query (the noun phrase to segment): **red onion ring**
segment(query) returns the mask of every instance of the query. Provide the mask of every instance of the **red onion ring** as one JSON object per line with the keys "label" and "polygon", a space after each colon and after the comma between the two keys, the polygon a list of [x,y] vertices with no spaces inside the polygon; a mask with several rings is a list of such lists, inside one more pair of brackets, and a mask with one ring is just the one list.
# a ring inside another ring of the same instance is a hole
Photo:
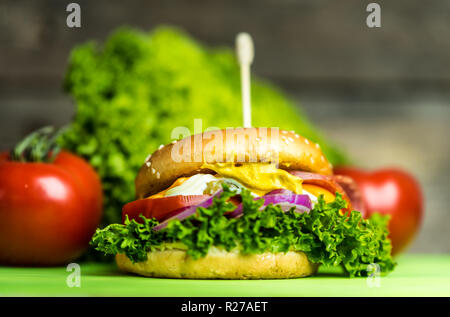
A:
{"label": "red onion ring", "polygon": [[[312,207],[310,197],[307,195],[298,195],[288,190],[275,190],[263,196],[256,198],[253,200],[264,199],[264,203],[263,206],[266,206],[270,204],[279,205],[281,206],[283,211],[287,211],[294,207],[296,208],[296,212],[305,212],[309,211]],[[234,218],[241,216],[243,213],[243,205],[241,202],[233,212],[229,214],[229,217]]]}

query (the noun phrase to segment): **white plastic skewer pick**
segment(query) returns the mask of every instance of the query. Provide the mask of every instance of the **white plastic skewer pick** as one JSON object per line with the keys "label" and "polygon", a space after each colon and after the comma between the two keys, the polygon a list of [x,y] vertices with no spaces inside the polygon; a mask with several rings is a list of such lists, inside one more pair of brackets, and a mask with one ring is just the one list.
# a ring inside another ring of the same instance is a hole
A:
{"label": "white plastic skewer pick", "polygon": [[236,38],[236,52],[239,63],[240,64],[241,80],[242,106],[243,106],[243,127],[251,127],[251,114],[250,73],[250,67],[253,61],[254,55],[254,49],[253,42],[251,36],[247,33],[239,33]]}

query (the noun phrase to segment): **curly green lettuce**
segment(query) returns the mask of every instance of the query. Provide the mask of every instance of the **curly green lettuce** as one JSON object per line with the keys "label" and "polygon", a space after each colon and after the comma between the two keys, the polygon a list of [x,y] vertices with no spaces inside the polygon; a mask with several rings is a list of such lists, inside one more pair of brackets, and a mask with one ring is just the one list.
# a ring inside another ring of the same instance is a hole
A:
{"label": "curly green lettuce", "polygon": [[181,221],[177,219],[171,220],[165,228],[159,231],[152,230],[159,223],[155,220],[142,217],[142,223],[127,219],[124,224],[113,224],[103,229],[98,229],[90,243],[97,249],[107,254],[125,253],[133,262],[146,261],[148,251],[160,249],[169,243],[175,243],[184,246],[188,255],[195,259],[205,256],[212,245],[229,251],[237,248],[244,254],[271,252],[304,251],[311,262],[334,266],[342,265],[351,277],[367,275],[367,266],[372,263],[379,264],[382,274],[393,270],[395,263],[391,256],[391,243],[387,236],[387,217],[375,215],[368,219],[362,219],[359,211],[352,211],[349,216],[341,214],[340,210],[346,207],[346,203],[338,192],[334,202],[326,203],[321,196],[311,212],[297,213],[292,209],[286,213],[277,205],[268,204],[262,211],[263,199],[255,200],[247,190],[242,190],[243,216],[236,218],[227,218],[225,214],[237,208],[227,200],[236,194],[224,185],[224,192],[219,196],[215,197],[211,206],[207,208],[199,207],[195,214]]}
{"label": "curly green lettuce", "polygon": [[[103,225],[120,222],[120,211],[124,202],[131,201],[135,198],[134,179],[145,158],[162,144],[171,143],[171,129],[181,126],[188,127],[192,133],[195,118],[202,118],[202,129],[209,127],[237,127],[242,125],[239,68],[233,53],[229,48],[205,48],[182,31],[169,27],[159,27],[148,33],[130,28],[122,28],[116,31],[102,44],[91,42],[77,46],[71,53],[63,89],[74,99],[76,106],[75,117],[68,130],[59,141],[63,147],[84,157],[98,172],[101,178],[104,192],[104,214]],[[327,157],[334,165],[345,162],[345,157],[333,146],[328,143],[297,106],[275,87],[257,78],[252,78],[252,121],[255,126],[272,127],[276,126],[288,130],[293,130],[320,144]]]}

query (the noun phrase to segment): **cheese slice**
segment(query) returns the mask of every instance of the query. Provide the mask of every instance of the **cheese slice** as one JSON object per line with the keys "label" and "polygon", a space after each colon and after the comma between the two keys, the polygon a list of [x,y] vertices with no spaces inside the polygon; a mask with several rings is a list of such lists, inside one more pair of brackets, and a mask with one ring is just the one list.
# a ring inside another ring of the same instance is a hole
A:
{"label": "cheese slice", "polygon": [[202,168],[213,170],[222,177],[234,179],[256,194],[262,196],[268,192],[277,189],[286,189],[298,194],[302,194],[302,184],[303,180],[291,174],[284,170],[278,169],[274,164],[266,163],[249,163],[239,164],[227,162],[228,163],[217,163],[213,164],[203,163]]}
{"label": "cheese slice", "polygon": [[164,190],[146,198],[146,199],[150,199],[159,198],[165,197],[166,192],[170,189],[181,185],[190,178],[188,177],[181,177],[177,179],[171,186]]}
{"label": "cheese slice", "polygon": [[[258,196],[262,196],[271,191],[277,189],[286,189],[298,194],[305,194],[306,192],[316,197],[323,195],[326,202],[330,202],[334,201],[335,197],[331,192],[317,185],[303,184],[303,180],[298,177],[291,174],[284,170],[278,169],[274,164],[264,163],[247,163],[243,164],[227,163],[221,163],[209,164],[205,163],[202,167],[212,170],[217,173],[216,177],[230,178],[235,180]],[[148,199],[166,197],[177,193],[182,194],[185,192],[192,192],[192,185],[199,185],[203,181],[211,181],[209,178],[215,178],[211,175],[199,174],[197,176],[198,180],[190,184],[196,176],[179,178],[168,188],[158,193],[147,198]],[[172,190],[176,187],[179,187],[175,190]],[[209,176],[206,180],[205,176]]]}
{"label": "cheese slice", "polygon": [[325,202],[329,203],[334,201],[335,199],[335,195],[334,195],[329,191],[319,186],[315,185],[307,184],[303,184],[303,189],[309,193],[317,197],[318,197],[321,195],[323,195]]}

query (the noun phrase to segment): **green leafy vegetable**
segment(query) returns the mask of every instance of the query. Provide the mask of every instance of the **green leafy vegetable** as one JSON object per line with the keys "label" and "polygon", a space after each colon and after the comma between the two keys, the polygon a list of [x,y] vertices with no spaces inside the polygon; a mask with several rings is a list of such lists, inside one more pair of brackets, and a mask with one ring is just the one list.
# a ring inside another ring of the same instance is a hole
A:
{"label": "green leafy vegetable", "polygon": [[393,270],[395,264],[391,256],[391,244],[387,236],[387,218],[377,214],[368,219],[362,219],[359,212],[353,210],[349,216],[340,214],[340,210],[346,207],[346,203],[338,192],[334,202],[325,204],[322,195],[313,209],[307,213],[297,213],[292,209],[286,213],[278,206],[270,204],[261,211],[263,200],[254,200],[249,191],[243,190],[241,194],[244,206],[242,217],[228,219],[224,213],[234,210],[235,206],[227,200],[235,194],[224,185],[224,192],[213,200],[213,204],[207,208],[198,208],[196,214],[182,221],[172,220],[166,228],[156,232],[152,228],[159,222],[142,217],[143,223],[126,220],[124,225],[114,224],[102,229],[98,229],[91,242],[98,250],[108,254],[124,253],[134,262],[145,261],[147,251],[163,248],[166,243],[176,243],[185,246],[187,254],[195,259],[205,256],[212,245],[229,251],[236,248],[244,254],[250,254],[266,252],[286,252],[290,250],[305,252],[311,262],[329,265],[343,265],[350,276],[359,276],[367,274],[366,269],[369,264],[376,263],[384,273]]}
{"label": "green leafy vegetable", "polygon": [[[201,46],[184,33],[174,28],[161,27],[148,34],[129,28],[122,28],[111,35],[103,46],[93,42],[81,45],[74,49],[70,58],[64,88],[76,101],[76,115],[69,129],[59,141],[63,147],[86,158],[99,173],[103,184],[105,209],[103,224],[119,222],[122,205],[134,199],[134,179],[145,158],[161,144],[172,142],[171,129],[180,126],[188,127],[192,133],[194,118],[202,118],[202,129],[209,127],[236,127],[242,125],[239,69],[233,53],[230,49],[209,49]],[[284,129],[293,130],[320,144],[328,159],[334,164],[343,163],[345,159],[340,152],[326,142],[295,105],[274,87],[255,78],[252,82],[252,117],[254,126],[272,127],[277,126]]]}

